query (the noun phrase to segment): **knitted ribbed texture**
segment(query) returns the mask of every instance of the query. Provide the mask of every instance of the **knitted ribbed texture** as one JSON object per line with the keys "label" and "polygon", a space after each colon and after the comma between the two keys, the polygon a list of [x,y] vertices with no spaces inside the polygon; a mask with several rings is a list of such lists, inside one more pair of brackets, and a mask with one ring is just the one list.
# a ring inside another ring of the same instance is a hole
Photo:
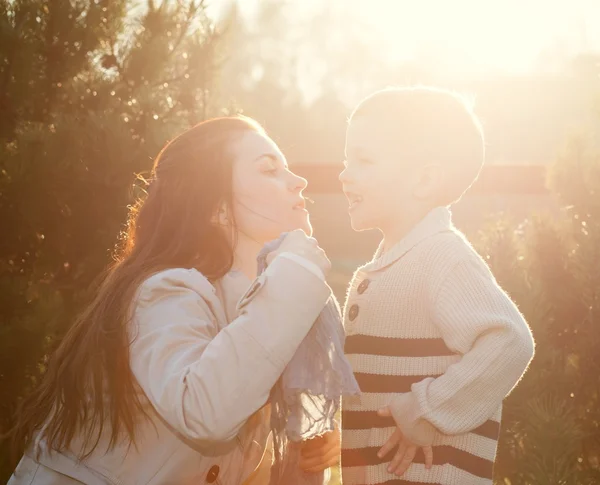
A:
{"label": "knitted ribbed texture", "polygon": [[[500,424],[502,401],[520,379],[533,355],[533,340],[528,327],[518,309],[496,282],[486,264],[461,234],[452,226],[449,208],[438,208],[433,211],[399,243],[384,254],[378,250],[373,261],[358,269],[349,289],[344,315],[347,336],[345,350],[362,392],[361,396],[343,400],[342,429],[343,485],[424,483],[450,485],[491,484]],[[434,465],[430,471],[425,468],[421,450],[407,472],[400,478],[386,471],[393,454],[379,460],[376,453],[394,431],[397,423],[413,443],[433,445]],[[385,406],[391,406],[393,419],[377,416],[377,410]]]}

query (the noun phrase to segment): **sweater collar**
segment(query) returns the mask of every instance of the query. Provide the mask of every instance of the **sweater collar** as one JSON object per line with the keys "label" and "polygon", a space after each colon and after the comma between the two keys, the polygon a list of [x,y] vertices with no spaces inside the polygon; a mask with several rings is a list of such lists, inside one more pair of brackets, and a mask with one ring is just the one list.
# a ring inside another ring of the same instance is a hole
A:
{"label": "sweater collar", "polygon": [[385,253],[383,251],[384,240],[381,242],[372,260],[360,269],[368,272],[381,270],[392,264],[421,242],[430,237],[441,232],[455,230],[452,223],[451,210],[447,207],[437,207],[427,214],[408,234]]}

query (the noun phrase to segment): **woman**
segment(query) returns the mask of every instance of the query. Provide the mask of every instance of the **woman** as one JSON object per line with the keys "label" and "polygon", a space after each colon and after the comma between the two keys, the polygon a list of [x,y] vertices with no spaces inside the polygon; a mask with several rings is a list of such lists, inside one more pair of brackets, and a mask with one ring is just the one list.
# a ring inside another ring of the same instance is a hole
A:
{"label": "woman", "polygon": [[[280,150],[257,123],[242,116],[204,121],[167,144],[157,158],[147,198],[132,208],[122,255],[109,270],[95,298],[63,338],[38,389],[23,404],[12,433],[15,446],[27,449],[9,484],[124,484],[268,484],[271,457],[268,446],[269,426],[268,394],[331,295],[324,278],[331,264],[310,234],[311,228],[302,193],[307,182],[290,171]],[[340,437],[333,433],[305,445],[303,468],[318,472],[337,462]],[[263,244],[284,232],[289,232],[278,250],[270,255],[268,269],[256,278],[256,257]]]}

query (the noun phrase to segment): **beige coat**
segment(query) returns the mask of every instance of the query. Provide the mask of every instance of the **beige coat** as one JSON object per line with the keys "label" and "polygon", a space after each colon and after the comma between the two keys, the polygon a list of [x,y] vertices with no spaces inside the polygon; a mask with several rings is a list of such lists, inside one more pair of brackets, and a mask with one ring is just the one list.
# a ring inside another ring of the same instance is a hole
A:
{"label": "beige coat", "polygon": [[71,446],[75,453],[49,453],[43,440],[37,444],[41,453],[38,463],[33,458],[33,448],[22,460],[8,485],[47,485],[81,483],[92,485],[200,485],[206,483],[232,485],[265,480],[265,474],[257,469],[265,453],[268,434],[268,409],[265,405],[271,389],[329,298],[331,291],[325,282],[305,267],[288,258],[277,257],[263,274],[252,283],[239,273],[230,273],[213,286],[202,274],[192,269],[172,269],[154,275],[142,285],[136,302],[131,330],[131,367],[153,417],[139,425],[137,448],[125,442],[108,452],[102,442],[90,457],[80,463],[74,458],[79,448],[76,441]]}

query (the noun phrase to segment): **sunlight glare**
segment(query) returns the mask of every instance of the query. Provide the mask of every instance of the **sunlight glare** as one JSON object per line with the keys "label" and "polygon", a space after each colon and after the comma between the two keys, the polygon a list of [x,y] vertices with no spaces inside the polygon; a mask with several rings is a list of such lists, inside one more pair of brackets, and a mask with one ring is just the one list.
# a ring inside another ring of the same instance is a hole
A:
{"label": "sunlight glare", "polygon": [[481,0],[425,0],[417,2],[406,0],[371,0],[367,6],[360,0],[350,0],[357,15],[367,20],[381,36],[382,49],[391,61],[402,61],[417,57],[433,59],[458,70],[494,69],[516,71],[530,69],[542,50],[557,42],[567,43],[569,48],[577,50],[586,48],[583,43],[597,43],[598,39],[592,37],[600,26],[600,3],[589,0],[558,1],[540,0],[506,0],[501,2]]}

